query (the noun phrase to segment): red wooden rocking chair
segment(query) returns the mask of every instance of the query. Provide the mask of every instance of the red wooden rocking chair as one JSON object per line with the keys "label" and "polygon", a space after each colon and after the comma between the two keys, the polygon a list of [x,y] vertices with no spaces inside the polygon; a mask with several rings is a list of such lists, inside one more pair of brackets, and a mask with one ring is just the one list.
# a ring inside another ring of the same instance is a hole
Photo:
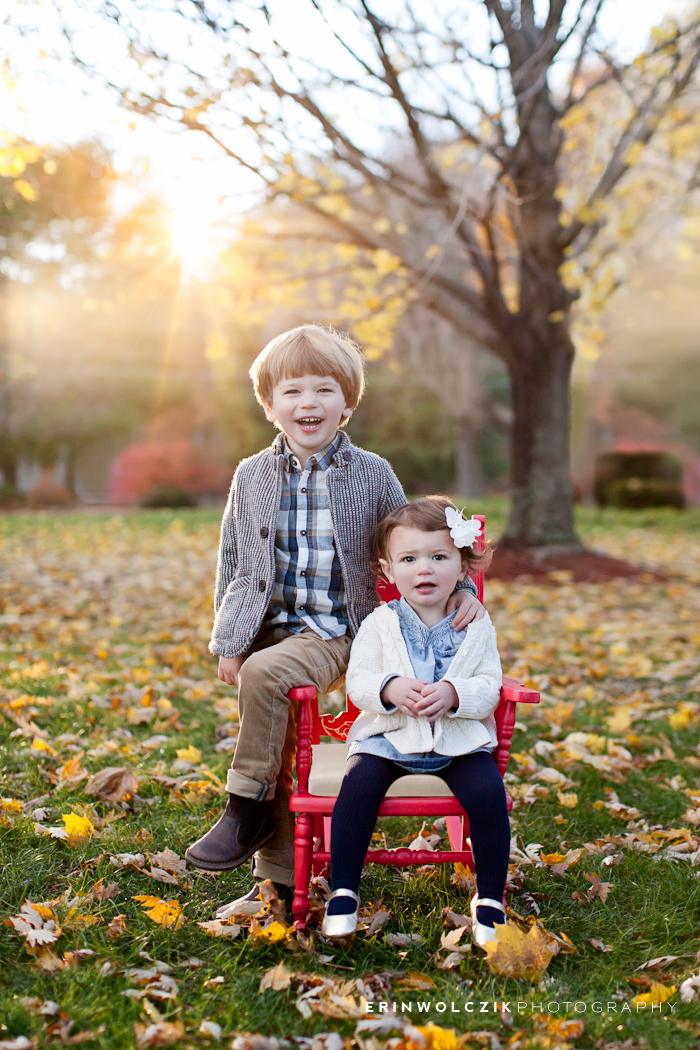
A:
{"label": "red wooden rocking chair", "polygon": [[[304,929],[309,917],[309,887],[311,876],[321,874],[329,865],[331,816],[343,776],[347,750],[343,743],[320,743],[321,736],[328,736],[337,741],[345,741],[351,726],[360,712],[348,698],[345,712],[335,715],[319,715],[316,687],[299,687],[289,691],[290,700],[297,702],[297,784],[290,799],[290,810],[296,813],[295,846],[295,891],[293,910],[296,928]],[[405,866],[462,862],[473,869],[474,863],[470,847],[467,815],[442,779],[433,774],[407,774],[393,783],[380,807],[379,815],[445,816],[451,850],[374,849],[367,852],[365,863]],[[501,776],[506,772],[516,717],[516,703],[539,703],[539,693],[525,687],[513,679],[503,678],[500,702],[495,712],[498,744],[494,754]],[[380,580],[377,589],[382,600],[388,601],[400,596],[393,586]],[[484,570],[472,572],[479,600],[483,600]],[[484,549],[484,516],[475,515],[482,525],[476,547]],[[508,796],[508,808],[512,809],[512,800]]]}

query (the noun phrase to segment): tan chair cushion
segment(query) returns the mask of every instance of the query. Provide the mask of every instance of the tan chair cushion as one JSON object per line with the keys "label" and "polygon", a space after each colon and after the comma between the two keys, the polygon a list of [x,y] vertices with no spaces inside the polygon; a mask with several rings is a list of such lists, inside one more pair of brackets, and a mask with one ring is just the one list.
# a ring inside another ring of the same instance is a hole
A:
{"label": "tan chair cushion", "polygon": [[[321,743],[313,747],[313,760],[309,780],[309,794],[316,796],[337,797],[344,773],[348,747],[342,742],[335,743]],[[410,797],[454,797],[444,780],[435,775],[422,773],[404,775],[394,782],[387,793],[387,797],[405,796]]]}

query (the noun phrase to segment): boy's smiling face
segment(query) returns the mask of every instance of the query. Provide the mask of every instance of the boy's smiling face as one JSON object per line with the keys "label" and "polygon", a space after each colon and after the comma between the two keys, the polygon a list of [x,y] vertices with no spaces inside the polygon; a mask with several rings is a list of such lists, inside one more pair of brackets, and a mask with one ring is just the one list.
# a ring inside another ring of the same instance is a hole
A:
{"label": "boy's smiling face", "polygon": [[348,408],[339,381],[329,376],[306,375],[280,381],[273,389],[271,405],[265,405],[265,413],[268,420],[278,425],[285,434],[289,446],[304,468],[309,457],[325,448],[333,439],[342,420],[352,415],[352,410]]}

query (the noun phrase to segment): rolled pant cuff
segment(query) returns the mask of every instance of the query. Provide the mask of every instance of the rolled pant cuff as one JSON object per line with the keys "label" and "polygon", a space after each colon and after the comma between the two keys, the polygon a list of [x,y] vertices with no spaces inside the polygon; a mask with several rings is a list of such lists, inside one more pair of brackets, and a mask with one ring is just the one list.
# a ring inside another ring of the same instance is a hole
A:
{"label": "rolled pant cuff", "polygon": [[240,773],[233,769],[228,769],[226,789],[229,794],[259,801],[268,801],[274,798],[276,790],[276,782],[269,785],[259,782]]}
{"label": "rolled pant cuff", "polygon": [[293,866],[289,866],[278,864],[256,856],[253,871],[254,876],[258,879],[269,879],[278,884],[294,888],[295,884],[294,871]]}

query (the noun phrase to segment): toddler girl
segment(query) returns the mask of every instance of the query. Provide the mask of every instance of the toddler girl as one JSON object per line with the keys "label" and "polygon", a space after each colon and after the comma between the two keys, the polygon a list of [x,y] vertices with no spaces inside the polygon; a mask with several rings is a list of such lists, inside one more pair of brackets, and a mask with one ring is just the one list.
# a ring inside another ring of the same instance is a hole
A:
{"label": "toddler girl", "polygon": [[480,946],[495,938],[494,924],[505,922],[503,900],[509,856],[510,832],[504,785],[491,752],[497,743],[494,713],[500,698],[501,670],[494,628],[487,613],[464,630],[456,631],[445,609],[456,584],[483,556],[472,550],[480,523],[465,520],[448,499],[437,496],[419,499],[392,512],[378,526],[378,543],[380,568],[401,594],[401,600],[379,607],[364,620],[353,643],[346,678],[348,695],[361,711],[347,739],[350,746],[344,779],[333,811],[331,837],[331,880],[334,891],[328,903],[322,931],[328,937],[346,936],[356,930],[360,875],[381,802],[393,781],[409,773],[434,773],[444,780],[468,814],[478,893],[471,902],[474,942]]}

